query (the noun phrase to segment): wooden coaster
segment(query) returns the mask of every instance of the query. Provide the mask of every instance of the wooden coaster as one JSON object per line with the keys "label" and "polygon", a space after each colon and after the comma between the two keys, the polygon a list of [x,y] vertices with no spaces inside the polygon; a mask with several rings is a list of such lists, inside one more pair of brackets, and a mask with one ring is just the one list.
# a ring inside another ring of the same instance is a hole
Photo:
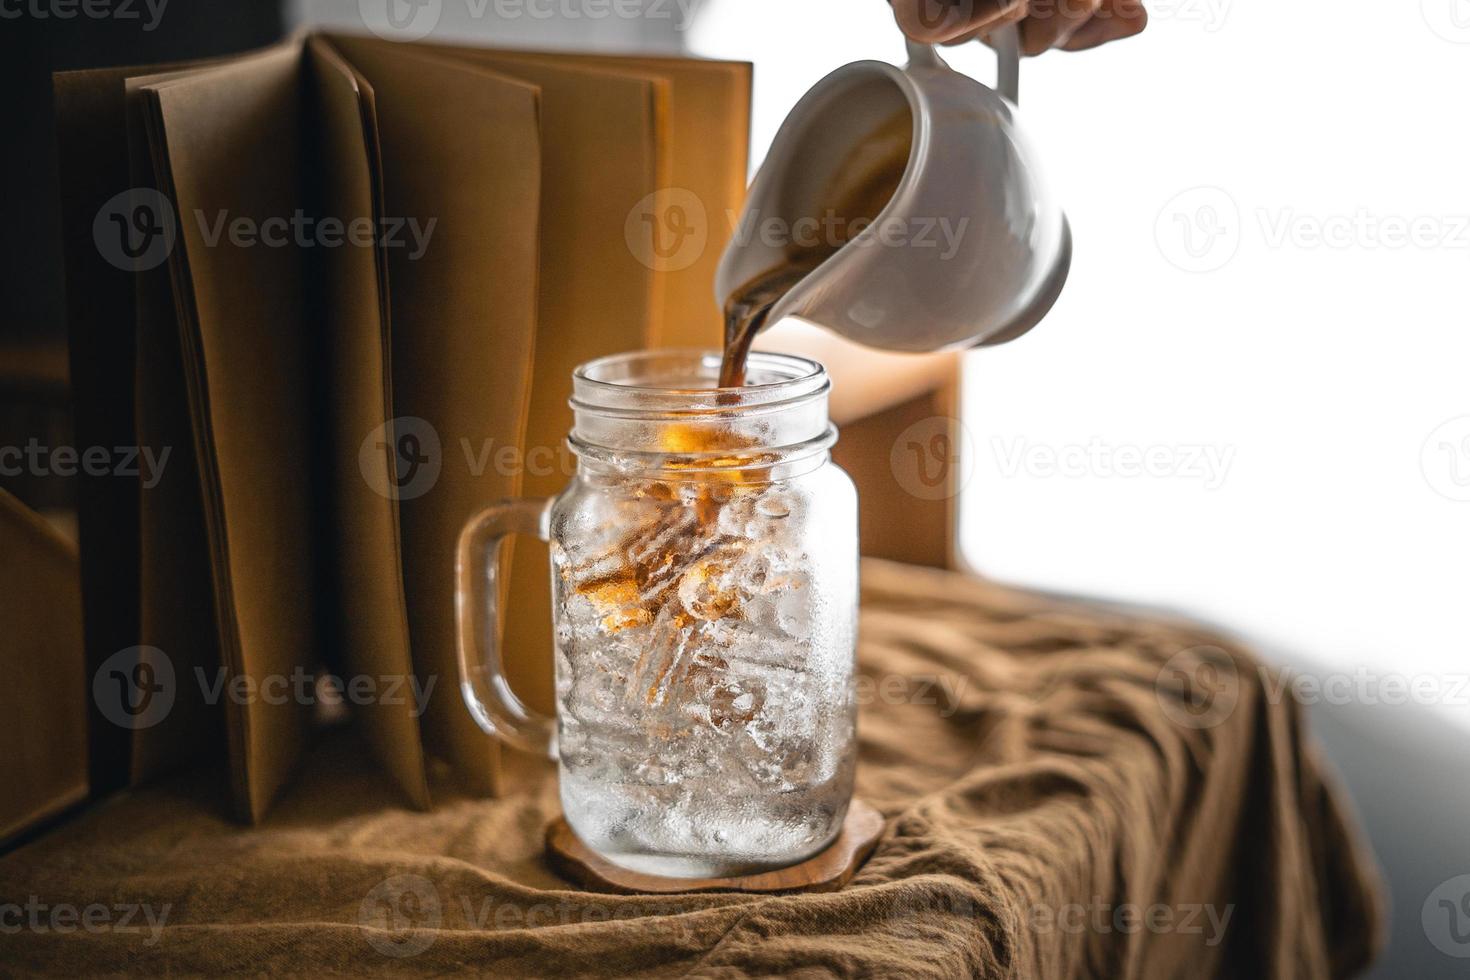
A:
{"label": "wooden coaster", "polygon": [[884,828],[884,818],[874,807],[856,798],[850,804],[843,827],[831,845],[813,857],[790,867],[749,875],[724,878],[668,878],[625,869],[596,854],[577,837],[563,816],[559,817],[546,828],[547,859],[560,875],[591,890],[630,894],[675,894],[720,891],[763,893],[800,891],[829,892],[843,888],[874,850]]}

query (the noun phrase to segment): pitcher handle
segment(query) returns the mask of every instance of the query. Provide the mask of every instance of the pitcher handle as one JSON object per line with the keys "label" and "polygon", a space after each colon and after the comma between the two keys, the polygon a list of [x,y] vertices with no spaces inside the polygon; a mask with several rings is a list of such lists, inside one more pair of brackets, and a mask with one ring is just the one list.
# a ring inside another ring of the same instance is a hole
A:
{"label": "pitcher handle", "polygon": [[485,509],[466,524],[459,538],[456,563],[456,610],[458,661],[462,696],[472,716],[484,731],[515,747],[546,757],[556,758],[555,721],[524,704],[512,690],[505,676],[500,639],[500,547],[505,538],[514,533],[533,534],[545,543],[549,540],[551,498],[533,499],[505,499]]}
{"label": "pitcher handle", "polygon": [[[996,90],[1013,105],[1019,105],[1019,69],[1021,56],[1019,23],[1011,23],[1002,26],[989,35],[989,43],[997,53],[997,77]],[[933,45],[905,38],[911,67],[947,67]]]}

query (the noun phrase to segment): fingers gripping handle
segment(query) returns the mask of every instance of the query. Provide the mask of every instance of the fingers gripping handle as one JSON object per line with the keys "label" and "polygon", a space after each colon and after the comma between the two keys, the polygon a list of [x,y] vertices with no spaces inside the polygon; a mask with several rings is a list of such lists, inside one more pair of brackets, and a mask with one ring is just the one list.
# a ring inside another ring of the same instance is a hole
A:
{"label": "fingers gripping handle", "polygon": [[[1011,23],[999,27],[989,35],[989,41],[997,54],[997,79],[996,90],[1013,105],[1019,105],[1019,69],[1021,56],[1019,24]],[[935,67],[945,65],[933,46],[909,38],[906,43],[911,66],[926,66]]]}
{"label": "fingers gripping handle", "polygon": [[473,518],[460,533],[456,563],[456,611],[458,658],[462,696],[481,729],[517,748],[555,758],[555,721],[526,706],[512,691],[505,674],[501,651],[500,570],[500,545],[507,536],[518,533],[534,535],[544,542],[549,540],[550,499],[511,499],[494,504]]}

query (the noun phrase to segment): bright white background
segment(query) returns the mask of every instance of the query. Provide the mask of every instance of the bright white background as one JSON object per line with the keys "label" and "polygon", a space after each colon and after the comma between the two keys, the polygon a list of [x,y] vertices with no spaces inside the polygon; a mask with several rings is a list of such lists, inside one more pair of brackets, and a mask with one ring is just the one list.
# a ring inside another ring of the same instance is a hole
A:
{"label": "bright white background", "polygon": [[[1470,501],[1470,475],[1470,421],[1435,432],[1470,411],[1470,3],[1181,0],[1149,4],[1152,22],[1143,36],[1084,54],[1051,53],[1022,66],[1022,120],[1071,219],[1077,247],[1070,282],[1050,318],[1020,342],[968,356],[964,418],[977,465],[963,497],[963,556],[980,572],[1026,584],[1180,608],[1257,637],[1304,670],[1447,674],[1470,669]],[[826,70],[858,57],[902,61],[902,45],[881,0],[713,0],[694,24],[692,50],[757,62],[755,145],[759,156],[791,102]],[[972,44],[946,54],[952,64],[988,82],[994,69],[990,52]],[[1153,446],[1159,475],[1117,476],[1112,465]],[[1190,460],[1206,451],[1229,464],[1210,479]],[[1046,469],[1048,451],[1082,461],[1069,474]],[[1416,218],[1420,244],[1398,244],[1394,234]],[[1465,707],[1439,705],[1469,723]]]}

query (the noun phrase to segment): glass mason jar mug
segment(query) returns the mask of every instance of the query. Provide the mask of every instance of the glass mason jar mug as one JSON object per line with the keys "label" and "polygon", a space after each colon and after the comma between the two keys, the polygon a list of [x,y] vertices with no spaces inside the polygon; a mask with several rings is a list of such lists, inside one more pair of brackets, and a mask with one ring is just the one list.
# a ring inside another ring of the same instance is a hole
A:
{"label": "glass mason jar mug", "polygon": [[[510,500],[491,506],[465,526],[458,551],[459,658],[464,699],[481,727],[514,746],[557,757],[564,816],[584,843],[614,863],[642,872],[677,877],[729,876],[794,864],[823,849],[840,831],[852,791],[856,746],[853,690],[858,562],[856,491],[828,455],[836,434],[827,417],[828,379],[812,361],[782,355],[752,354],[746,387],[716,389],[720,356],[689,351],[648,351],[602,358],[574,372],[572,446],[579,470],[555,500]],[[548,720],[520,703],[506,682],[499,650],[498,548],[508,533],[535,533],[551,550],[557,717]]]}

